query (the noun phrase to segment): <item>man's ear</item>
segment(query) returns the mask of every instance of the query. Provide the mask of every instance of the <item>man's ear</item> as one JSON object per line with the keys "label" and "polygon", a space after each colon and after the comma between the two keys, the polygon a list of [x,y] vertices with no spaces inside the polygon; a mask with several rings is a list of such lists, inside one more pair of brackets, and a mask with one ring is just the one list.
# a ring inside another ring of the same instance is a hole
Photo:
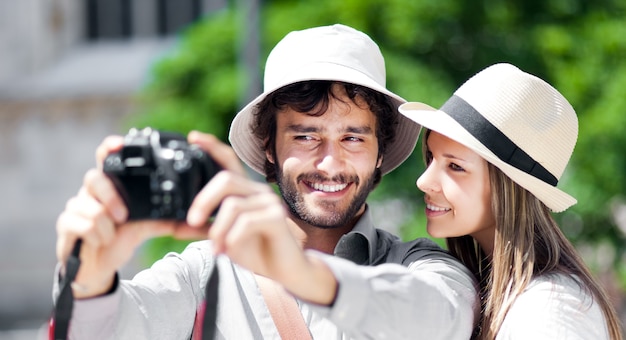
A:
{"label": "man's ear", "polygon": [[381,154],[378,158],[378,159],[377,163],[376,168],[380,168],[382,164],[384,156]]}
{"label": "man's ear", "polygon": [[[273,164],[275,164],[273,153],[271,152],[271,148],[267,147],[265,151],[266,157],[269,162]],[[267,140],[264,140],[264,145],[267,145]]]}
{"label": "man's ear", "polygon": [[265,152],[267,160],[271,163],[274,164],[274,161],[272,153],[268,150],[265,151]]}

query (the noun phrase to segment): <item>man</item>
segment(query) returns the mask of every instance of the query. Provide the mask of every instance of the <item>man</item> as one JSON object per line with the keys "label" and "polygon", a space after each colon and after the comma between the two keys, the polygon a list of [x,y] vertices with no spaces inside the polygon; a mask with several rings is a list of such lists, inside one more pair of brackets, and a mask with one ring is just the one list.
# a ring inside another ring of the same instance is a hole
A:
{"label": "man", "polygon": [[[226,170],[217,174],[194,199],[185,223],[152,220],[126,223],[127,210],[110,180],[99,170],[90,170],[78,195],[70,200],[57,222],[58,237],[57,251],[60,264],[65,262],[76,239],[82,238],[81,267],[72,286],[76,299],[70,330],[75,338],[189,339],[204,299],[205,286],[215,264],[219,270],[220,280],[216,328],[218,339],[304,338],[286,324],[302,324],[307,337],[322,339],[372,338],[381,339],[469,339],[478,311],[475,283],[468,270],[433,243],[423,239],[405,243],[385,231],[375,229],[365,199],[384,174],[394,169],[411,154],[421,128],[397,114],[397,106],[405,101],[385,88],[384,61],[377,46],[367,35],[341,24],[291,32],[275,47],[266,62],[264,92],[237,114],[230,129],[232,149],[209,135],[191,132],[187,140],[202,147]],[[116,273],[142,241],[158,235],[186,236],[198,233],[209,240],[192,243],[182,254],[170,254],[130,281],[117,279]],[[237,156],[280,188],[282,199],[267,184],[248,180]],[[296,313],[276,311],[274,298],[267,296],[268,288],[291,293],[282,303],[294,302]],[[96,152],[99,161],[122,146],[120,137],[108,137]],[[211,224],[208,217],[219,206],[219,210]]]}

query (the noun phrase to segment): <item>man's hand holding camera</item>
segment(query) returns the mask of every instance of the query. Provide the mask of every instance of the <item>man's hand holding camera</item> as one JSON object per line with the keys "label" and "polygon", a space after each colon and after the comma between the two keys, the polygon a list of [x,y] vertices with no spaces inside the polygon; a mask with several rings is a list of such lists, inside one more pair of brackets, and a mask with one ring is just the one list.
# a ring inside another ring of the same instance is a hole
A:
{"label": "man's hand holding camera", "polygon": [[[233,150],[213,136],[192,131],[188,137],[189,143],[197,145],[225,170],[218,173],[195,195],[187,213],[186,219],[128,219],[129,213],[128,206],[112,179],[103,172],[103,163],[107,156],[120,151],[124,146],[124,138],[120,136],[107,137],[98,148],[96,154],[98,169],[89,170],[77,195],[69,200],[57,223],[57,258],[64,264],[78,238],[83,240],[80,256],[81,266],[73,285],[74,297],[86,298],[105,294],[113,288],[116,272],[130,260],[136,248],[147,239],[167,235],[185,239],[208,238],[213,241],[215,252],[225,254],[238,264],[258,274],[273,278],[297,295],[319,302],[330,302],[335,293],[334,278],[321,262],[305,257],[301,243],[302,231],[289,220],[280,198],[268,185],[248,179],[240,162]],[[307,296],[307,285],[302,285],[303,280],[311,285],[315,280],[314,275],[331,283],[332,290],[323,296]],[[219,212],[211,223],[211,215],[219,206]]]}
{"label": "man's hand holding camera", "polygon": [[77,195],[70,199],[57,221],[57,256],[60,263],[65,263],[77,239],[82,239],[82,245],[80,254],[81,266],[73,285],[74,297],[85,298],[104,294],[113,286],[116,271],[129,261],[137,247],[147,239],[165,235],[173,235],[179,231],[184,233],[184,224],[176,221],[157,221],[149,220],[127,221],[129,213],[126,205],[110,178],[102,171],[102,164],[106,156],[121,149],[125,143],[122,136],[109,136],[101,143],[96,152],[98,168],[89,170],[84,177],[83,184]]}

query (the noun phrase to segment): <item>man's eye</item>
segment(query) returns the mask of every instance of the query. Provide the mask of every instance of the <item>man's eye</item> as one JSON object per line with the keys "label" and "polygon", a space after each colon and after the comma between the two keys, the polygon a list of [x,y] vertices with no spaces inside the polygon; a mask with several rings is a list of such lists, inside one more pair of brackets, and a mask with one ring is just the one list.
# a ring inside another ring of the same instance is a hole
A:
{"label": "man's eye", "polygon": [[310,136],[306,135],[298,135],[300,136],[295,136],[294,139],[296,140],[305,141],[309,141],[314,139]]}
{"label": "man's eye", "polygon": [[358,137],[354,136],[348,136],[350,137],[346,137],[345,140],[352,142],[358,142],[362,141],[362,139]]}

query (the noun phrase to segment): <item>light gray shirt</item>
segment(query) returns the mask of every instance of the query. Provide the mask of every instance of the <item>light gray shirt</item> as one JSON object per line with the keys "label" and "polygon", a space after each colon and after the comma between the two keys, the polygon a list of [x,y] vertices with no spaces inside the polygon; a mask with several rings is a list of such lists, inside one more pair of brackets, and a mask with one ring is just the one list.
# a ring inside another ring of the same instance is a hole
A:
{"label": "light gray shirt", "polygon": [[[298,301],[301,313],[314,339],[469,339],[479,312],[475,279],[465,267],[426,238],[404,243],[392,234],[374,227],[369,211],[366,211],[353,230],[342,237],[336,247],[334,256],[312,251],[308,252],[322,259],[334,273],[339,283],[338,293],[332,306],[322,306]],[[281,339],[260,292],[253,274],[231,262],[224,255],[216,258],[212,255],[210,240],[191,243],[181,254],[169,253],[151,267],[139,273],[131,280],[121,280],[113,293],[104,296],[76,301],[70,326],[70,338],[78,339],[190,339],[197,310],[204,300],[204,289],[213,264],[217,262],[220,274],[217,328],[216,336],[220,339]],[[53,296],[58,296],[58,280],[55,280]]]}

